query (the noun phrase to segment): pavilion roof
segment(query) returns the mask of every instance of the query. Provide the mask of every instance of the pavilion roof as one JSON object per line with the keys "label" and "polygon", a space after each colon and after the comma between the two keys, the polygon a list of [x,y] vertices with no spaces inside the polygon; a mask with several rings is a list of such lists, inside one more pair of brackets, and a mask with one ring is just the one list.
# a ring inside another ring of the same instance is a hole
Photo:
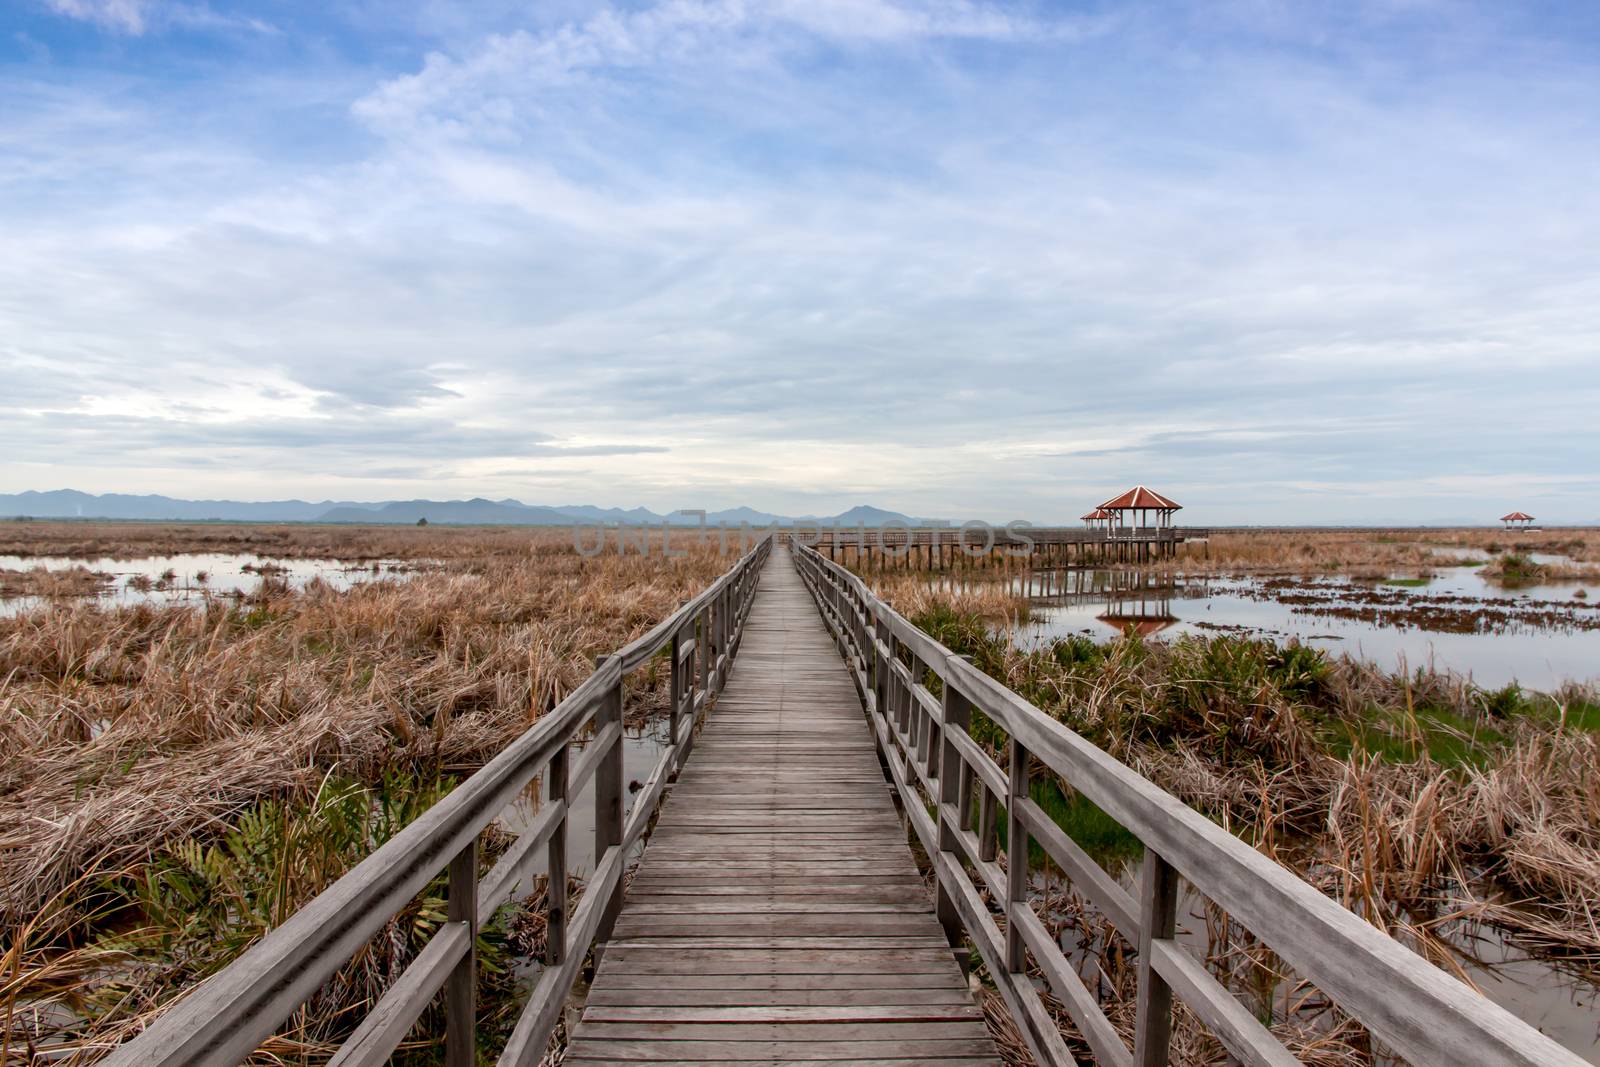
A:
{"label": "pavilion roof", "polygon": [[1175,624],[1179,620],[1174,616],[1142,617],[1135,615],[1108,612],[1095,616],[1098,621],[1122,633],[1131,628],[1140,636],[1150,636],[1160,632]]}
{"label": "pavilion roof", "polygon": [[1533,516],[1527,514],[1520,511],[1515,511],[1502,517],[1502,521],[1533,521]]}
{"label": "pavilion roof", "polygon": [[1114,516],[1101,506],[1081,516],[1083,521],[1110,519]]}
{"label": "pavilion roof", "polygon": [[1171,511],[1180,510],[1182,506],[1168,498],[1149,489],[1142,485],[1138,485],[1124,493],[1100,505],[1098,509],[1107,511],[1126,510],[1162,510]]}

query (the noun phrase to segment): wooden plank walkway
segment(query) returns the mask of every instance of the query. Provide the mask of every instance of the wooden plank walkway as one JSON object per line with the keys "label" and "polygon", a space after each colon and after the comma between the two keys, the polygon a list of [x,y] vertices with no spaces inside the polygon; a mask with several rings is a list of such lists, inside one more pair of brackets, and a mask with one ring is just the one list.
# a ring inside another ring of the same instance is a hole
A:
{"label": "wooden plank walkway", "polygon": [[568,1063],[742,1064],[843,1063],[994,1067],[999,1057],[932,910],[932,899],[914,864],[853,685],[786,551],[779,548],[766,565],[730,680],[665,806],[622,908],[567,1054]]}

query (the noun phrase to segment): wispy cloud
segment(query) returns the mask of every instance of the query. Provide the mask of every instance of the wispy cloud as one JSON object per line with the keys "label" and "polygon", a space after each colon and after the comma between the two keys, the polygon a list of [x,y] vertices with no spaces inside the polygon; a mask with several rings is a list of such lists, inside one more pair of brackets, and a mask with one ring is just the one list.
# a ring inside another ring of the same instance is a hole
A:
{"label": "wispy cloud", "polygon": [[49,9],[58,15],[92,24],[108,31],[136,36],[176,28],[196,30],[228,31],[241,30],[256,33],[278,33],[277,28],[267,21],[256,17],[228,15],[217,12],[207,5],[176,2],[172,0],[43,0]]}

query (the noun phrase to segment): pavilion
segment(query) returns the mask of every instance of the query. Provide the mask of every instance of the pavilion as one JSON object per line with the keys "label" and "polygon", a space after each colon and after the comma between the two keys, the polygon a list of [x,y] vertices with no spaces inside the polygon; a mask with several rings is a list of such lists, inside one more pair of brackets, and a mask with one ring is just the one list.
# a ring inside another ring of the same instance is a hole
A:
{"label": "pavilion", "polygon": [[1124,493],[1101,504],[1097,510],[1110,516],[1109,525],[1114,535],[1134,537],[1149,536],[1172,527],[1172,516],[1182,506],[1142,485],[1138,485]]}
{"label": "pavilion", "polygon": [[1090,530],[1109,531],[1113,514],[1103,508],[1096,508],[1081,517]]}
{"label": "pavilion", "polygon": [[1501,517],[1506,529],[1528,529],[1534,520],[1532,516],[1520,511],[1515,511]]}

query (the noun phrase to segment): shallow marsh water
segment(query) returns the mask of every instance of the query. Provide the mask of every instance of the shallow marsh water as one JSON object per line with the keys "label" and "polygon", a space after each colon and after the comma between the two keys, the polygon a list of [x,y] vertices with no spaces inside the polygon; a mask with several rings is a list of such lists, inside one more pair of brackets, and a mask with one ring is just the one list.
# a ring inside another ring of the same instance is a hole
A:
{"label": "shallow marsh water", "polygon": [[[1164,639],[1185,634],[1245,633],[1283,640],[1291,637],[1333,653],[1342,652],[1389,669],[1436,667],[1471,676],[1479,684],[1493,689],[1515,681],[1530,689],[1551,690],[1566,682],[1600,679],[1600,582],[1556,582],[1508,587],[1496,584],[1471,567],[1449,567],[1430,578],[1363,581],[1337,577],[1297,579],[1187,578],[1128,571],[1087,569],[1027,572],[998,580],[1031,600],[1032,616],[1010,627],[1023,645],[1036,645],[1077,632],[1108,640],[1131,627],[1142,635]],[[935,582],[957,584],[963,579],[940,575]]]}
{"label": "shallow marsh water", "polygon": [[67,571],[81,568],[105,577],[96,591],[77,596],[47,598],[35,595],[0,596],[0,615],[15,614],[54,601],[91,600],[110,606],[129,606],[141,603],[162,604],[202,600],[209,596],[249,596],[257,591],[265,579],[300,589],[316,578],[339,590],[380,578],[402,577],[418,568],[418,563],[398,560],[351,562],[332,559],[274,558],[242,553],[197,553],[125,559],[99,558],[93,559],[0,555],[0,571]]}

